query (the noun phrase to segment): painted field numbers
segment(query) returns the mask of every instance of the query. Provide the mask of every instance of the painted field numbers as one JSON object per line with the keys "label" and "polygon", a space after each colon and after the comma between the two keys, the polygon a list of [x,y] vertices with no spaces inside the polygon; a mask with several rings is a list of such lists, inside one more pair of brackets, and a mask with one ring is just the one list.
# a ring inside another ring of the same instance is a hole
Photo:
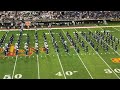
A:
{"label": "painted field numbers", "polygon": [[[104,69],[105,73],[109,74],[113,73],[111,69]],[[112,70],[116,73],[120,73],[120,69],[117,68]]]}
{"label": "painted field numbers", "polygon": [[[79,71],[67,71],[66,70],[65,75],[70,76],[71,76]],[[63,76],[62,72],[57,72],[55,75],[59,76]]]}
{"label": "painted field numbers", "polygon": [[[22,74],[16,74],[16,76],[15,74],[13,79],[21,79],[22,78]],[[12,77],[9,73],[8,75],[6,75],[2,78],[5,79],[12,79]]]}

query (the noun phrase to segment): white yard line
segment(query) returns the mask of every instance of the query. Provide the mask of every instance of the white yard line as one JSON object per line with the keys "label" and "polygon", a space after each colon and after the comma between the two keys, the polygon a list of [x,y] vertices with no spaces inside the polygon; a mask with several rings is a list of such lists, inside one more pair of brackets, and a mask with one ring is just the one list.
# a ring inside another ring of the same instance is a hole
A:
{"label": "white yard line", "polygon": [[63,72],[64,77],[66,80],[66,78],[63,67],[60,60],[58,53],[57,54],[58,58],[61,68]]}
{"label": "white yard line", "polygon": [[14,72],[15,74],[16,65],[18,56],[17,54],[16,58],[13,71],[12,76],[12,80],[14,77]]}
{"label": "white yard line", "polygon": [[[38,73],[38,79],[40,79],[40,72],[39,67],[39,63],[38,54],[37,57],[37,65],[38,69],[37,67]],[[37,31],[38,30],[35,30],[35,34]],[[28,31],[27,30],[27,32],[28,32]],[[35,39],[35,36],[34,37]],[[34,56],[33,55],[33,57],[34,57]]]}
{"label": "white yard line", "polygon": [[[113,27],[111,27],[118,31],[120,32],[120,30]],[[117,37],[116,39],[118,39]]]}
{"label": "white yard line", "polygon": [[[93,78],[91,74],[84,63],[79,55],[76,51],[75,49],[74,49],[78,56],[80,61],[81,61],[83,65],[87,71],[91,78],[92,80]],[[62,30],[64,34],[68,40],[70,42],[66,35],[64,31]]]}
{"label": "white yard line", "polygon": [[12,77],[12,80],[14,78],[15,68],[16,70],[16,65],[18,57],[18,55],[16,55],[16,60],[14,66]]}
{"label": "white yard line", "polygon": [[14,76],[15,70],[16,69],[16,65],[18,57],[18,55],[16,55],[16,58],[13,71],[12,78],[13,80]]}
{"label": "white yard line", "polygon": [[38,54],[37,56],[37,60],[38,72],[38,79],[40,79],[39,67],[39,63]]}
{"label": "white yard line", "polygon": [[[120,30],[113,27],[111,27],[118,31],[120,32]],[[117,38],[116,38],[117,40],[119,39]]]}
{"label": "white yard line", "polygon": [[[59,57],[58,53],[56,52],[60,65],[63,73],[65,80],[66,78],[66,74],[65,76],[64,70]],[[50,35],[50,31],[49,29],[49,33]],[[52,37],[51,34],[50,36]]]}
{"label": "white yard line", "polygon": [[[118,78],[120,79],[120,78],[112,69],[105,61],[99,54],[99,53],[95,51],[93,47],[81,36],[92,48],[95,52],[102,60],[112,71],[117,77]],[[78,32],[76,29],[75,30]]]}
{"label": "white yard line", "polygon": [[120,31],[120,30],[116,29],[117,28],[111,27],[117,30],[118,31]]}

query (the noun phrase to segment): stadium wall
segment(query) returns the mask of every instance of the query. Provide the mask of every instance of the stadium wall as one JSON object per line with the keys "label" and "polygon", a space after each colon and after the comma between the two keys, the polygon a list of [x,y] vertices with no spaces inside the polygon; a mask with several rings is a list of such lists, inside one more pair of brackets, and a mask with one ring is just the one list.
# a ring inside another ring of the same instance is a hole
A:
{"label": "stadium wall", "polygon": [[[105,24],[104,23],[103,19],[98,19],[100,20],[73,20],[75,21],[70,20],[56,21],[33,21],[35,22],[31,21],[31,23],[30,28],[34,28],[36,25],[36,28],[45,28],[49,26],[50,23],[52,27],[62,27],[60,26],[64,27],[68,27],[72,26],[70,27],[75,26],[75,27],[79,26],[77,27],[82,26],[80,27],[87,25],[87,26],[91,26],[93,24],[97,24],[97,25],[101,24]],[[20,26],[21,22],[19,21],[20,22],[17,21],[15,22],[0,22],[0,28],[3,29],[20,29]],[[108,24],[109,23],[119,23],[119,21],[115,20],[106,20]],[[25,24],[24,27],[25,28],[27,29],[27,27]]]}

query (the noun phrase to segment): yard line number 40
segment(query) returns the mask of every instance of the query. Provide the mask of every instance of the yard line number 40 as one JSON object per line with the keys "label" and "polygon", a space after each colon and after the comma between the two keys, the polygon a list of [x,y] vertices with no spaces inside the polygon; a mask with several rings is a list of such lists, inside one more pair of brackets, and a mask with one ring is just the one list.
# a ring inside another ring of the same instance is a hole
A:
{"label": "yard line number 40", "polygon": [[[72,74],[79,72],[77,71],[67,71],[66,70],[65,75],[70,76],[74,75]],[[55,75],[59,76],[63,76],[62,72],[57,72]]]}

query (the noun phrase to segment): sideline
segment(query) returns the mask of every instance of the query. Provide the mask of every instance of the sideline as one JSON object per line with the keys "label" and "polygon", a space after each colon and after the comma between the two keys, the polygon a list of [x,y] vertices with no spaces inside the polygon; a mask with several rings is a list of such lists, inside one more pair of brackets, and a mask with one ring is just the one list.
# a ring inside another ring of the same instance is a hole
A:
{"label": "sideline", "polygon": [[[54,27],[50,28],[53,29],[68,29],[81,28],[95,28],[108,27],[120,27],[120,25],[116,26],[87,26],[83,27],[85,26],[78,27],[80,26],[76,27],[78,26],[74,27],[56,27],[58,28]],[[0,31],[9,31],[7,30],[12,31],[19,31],[19,29],[0,29]],[[49,28],[36,28],[39,30],[47,30]],[[31,29],[23,29],[26,30],[36,30],[33,28],[29,28]]]}

